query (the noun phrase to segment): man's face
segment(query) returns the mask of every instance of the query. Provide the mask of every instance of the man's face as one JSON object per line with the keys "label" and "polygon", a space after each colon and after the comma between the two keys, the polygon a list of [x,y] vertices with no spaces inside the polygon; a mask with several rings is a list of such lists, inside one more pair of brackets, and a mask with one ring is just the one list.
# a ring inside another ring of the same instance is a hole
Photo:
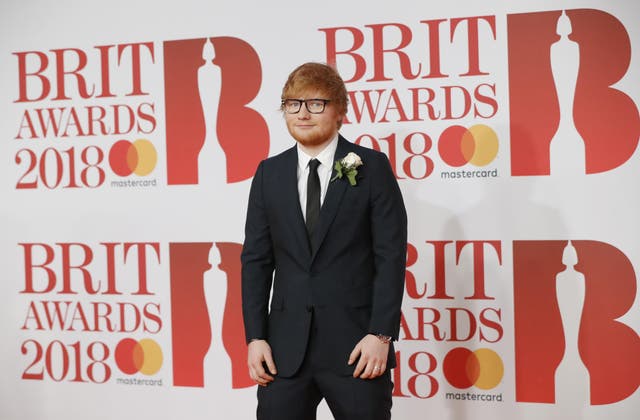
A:
{"label": "man's face", "polygon": [[[323,112],[319,114],[311,114],[303,103],[299,112],[295,114],[284,113],[288,130],[294,139],[304,146],[313,147],[320,146],[328,142],[337,134],[338,128],[338,122],[343,120],[344,115],[339,114],[332,102],[328,102]],[[298,95],[287,99],[329,99],[326,95],[319,91],[308,91]]]}

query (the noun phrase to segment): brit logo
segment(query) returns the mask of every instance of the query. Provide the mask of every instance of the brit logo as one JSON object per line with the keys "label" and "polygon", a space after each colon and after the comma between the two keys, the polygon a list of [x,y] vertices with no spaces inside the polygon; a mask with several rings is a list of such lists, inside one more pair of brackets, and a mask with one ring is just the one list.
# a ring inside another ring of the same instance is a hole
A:
{"label": "brit logo", "polygon": [[609,171],[622,165],[632,156],[637,147],[640,134],[640,119],[637,106],[628,95],[612,86],[624,78],[628,70],[632,52],[628,33],[619,20],[606,12],[589,9],[515,14],[507,16],[508,30],[510,123],[511,137],[511,172],[515,176],[568,174],[593,174]]}
{"label": "brit logo", "polygon": [[258,94],[262,80],[262,72],[259,58],[255,50],[243,40],[230,37],[207,38],[164,42],[167,161],[167,180],[169,185],[209,183],[214,180],[224,179],[230,184],[251,178],[258,163],[269,155],[269,135],[267,126],[262,116],[248,105]]}
{"label": "brit logo", "polygon": [[560,403],[577,399],[593,405],[611,404],[626,399],[640,386],[640,338],[634,330],[619,319],[632,309],[637,289],[637,279],[631,262],[623,252],[610,244],[591,240],[563,241],[530,241],[520,240],[513,243],[514,278],[516,402]]}

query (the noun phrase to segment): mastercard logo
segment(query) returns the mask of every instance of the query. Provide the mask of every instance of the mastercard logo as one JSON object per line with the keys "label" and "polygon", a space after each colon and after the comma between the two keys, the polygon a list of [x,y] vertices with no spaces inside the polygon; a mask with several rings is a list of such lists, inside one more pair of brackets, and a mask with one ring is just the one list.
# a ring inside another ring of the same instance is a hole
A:
{"label": "mastercard logo", "polygon": [[140,176],[145,176],[152,172],[156,166],[157,162],[157,152],[151,141],[144,139],[139,139],[132,143],[126,140],[120,140],[113,144],[109,152],[109,163],[114,173],[123,177],[133,174]]}
{"label": "mastercard logo", "polygon": [[152,375],[158,372],[162,365],[163,359],[162,351],[158,343],[151,339],[143,339],[139,341],[129,338],[127,338],[120,341],[117,346],[115,352],[115,360],[118,367],[123,373],[131,375],[139,372],[145,375]]}
{"label": "mastercard logo", "polygon": [[473,351],[465,348],[455,348],[448,352],[443,361],[443,367],[444,375],[448,382],[453,386],[460,389],[464,389],[474,386],[484,390],[488,390],[496,387],[502,380],[504,373],[504,366],[502,360],[498,354],[492,350],[484,348]]}
{"label": "mastercard logo", "polygon": [[499,143],[498,138],[494,130],[485,125],[480,124],[472,126],[468,129],[462,126],[454,125],[444,130],[441,135],[438,142],[438,151],[443,161],[450,166],[455,167],[459,167],[469,163],[475,166],[480,167],[485,166],[492,162],[497,156]]}

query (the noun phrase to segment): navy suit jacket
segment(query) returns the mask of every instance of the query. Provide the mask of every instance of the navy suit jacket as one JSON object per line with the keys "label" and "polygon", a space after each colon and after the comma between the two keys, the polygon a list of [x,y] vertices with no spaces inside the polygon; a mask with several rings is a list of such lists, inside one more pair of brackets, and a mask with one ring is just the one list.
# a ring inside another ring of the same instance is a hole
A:
{"label": "navy suit jacket", "polygon": [[[347,366],[349,355],[357,343],[369,332],[398,338],[406,261],[407,231],[406,213],[400,190],[388,160],[384,154],[352,143],[340,136],[334,160],[341,159],[350,152],[358,153],[364,164],[358,168],[357,185],[351,186],[346,177],[330,182],[320,213],[311,248],[308,240],[297,188],[297,150],[295,146],[282,153],[261,162],[253,179],[248,204],[242,260],[242,300],[246,339],[266,339],[270,345],[279,376],[288,377],[296,373],[305,357],[311,325],[316,329],[317,344],[323,346],[315,363],[340,374],[352,375],[355,365]],[[388,368],[396,367],[394,349],[390,344]]]}

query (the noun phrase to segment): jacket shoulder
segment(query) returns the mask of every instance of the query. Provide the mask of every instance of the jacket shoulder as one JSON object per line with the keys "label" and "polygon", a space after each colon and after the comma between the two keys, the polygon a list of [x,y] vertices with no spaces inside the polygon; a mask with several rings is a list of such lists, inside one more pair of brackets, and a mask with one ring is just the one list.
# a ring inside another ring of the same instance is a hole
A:
{"label": "jacket shoulder", "polygon": [[271,156],[261,161],[260,164],[264,169],[271,169],[279,166],[288,162],[292,159],[297,159],[297,154],[296,147],[294,146],[290,148],[277,154],[278,155]]}

